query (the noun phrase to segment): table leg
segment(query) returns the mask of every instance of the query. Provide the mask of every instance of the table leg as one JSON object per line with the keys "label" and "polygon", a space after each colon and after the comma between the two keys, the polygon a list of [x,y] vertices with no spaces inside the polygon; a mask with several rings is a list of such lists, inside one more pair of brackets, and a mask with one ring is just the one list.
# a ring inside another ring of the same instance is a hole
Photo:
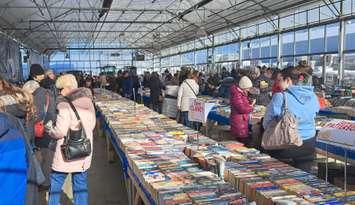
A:
{"label": "table leg", "polygon": [[326,178],[325,176],[326,180],[325,178],[326,184],[327,186],[328,184],[328,158],[329,160],[328,153],[328,146],[326,143],[325,147],[326,145]]}
{"label": "table leg", "polygon": [[344,185],[345,197],[344,199],[346,203],[347,201],[347,169],[348,157],[347,150],[343,150],[345,151],[345,157],[344,172]]}

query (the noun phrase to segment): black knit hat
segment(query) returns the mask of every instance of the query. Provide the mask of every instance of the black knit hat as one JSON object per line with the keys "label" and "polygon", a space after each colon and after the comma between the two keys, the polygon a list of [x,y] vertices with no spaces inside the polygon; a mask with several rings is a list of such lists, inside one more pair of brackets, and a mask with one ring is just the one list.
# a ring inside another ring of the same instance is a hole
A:
{"label": "black knit hat", "polygon": [[30,68],[30,76],[33,77],[41,75],[44,75],[44,70],[40,64],[32,64]]}

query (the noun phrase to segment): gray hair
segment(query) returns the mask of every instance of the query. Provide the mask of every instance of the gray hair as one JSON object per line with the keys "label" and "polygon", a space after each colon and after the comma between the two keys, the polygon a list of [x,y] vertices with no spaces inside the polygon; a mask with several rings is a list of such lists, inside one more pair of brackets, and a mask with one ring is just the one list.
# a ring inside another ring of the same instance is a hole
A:
{"label": "gray hair", "polygon": [[26,92],[30,93],[31,94],[38,88],[40,87],[39,83],[37,81],[31,80],[29,81],[28,81],[23,85],[22,89]]}

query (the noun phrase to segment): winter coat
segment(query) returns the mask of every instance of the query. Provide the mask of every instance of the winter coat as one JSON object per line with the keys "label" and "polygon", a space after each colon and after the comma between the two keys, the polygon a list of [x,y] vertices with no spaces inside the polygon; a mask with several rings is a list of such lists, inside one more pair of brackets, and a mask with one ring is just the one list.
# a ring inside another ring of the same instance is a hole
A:
{"label": "winter coat", "polygon": [[42,87],[51,91],[54,98],[54,101],[56,101],[56,99],[59,94],[59,92],[55,85],[55,80],[53,80],[49,78],[46,78],[40,82],[41,87]]}
{"label": "winter coat", "polygon": [[[36,116],[33,122],[31,123],[35,123],[36,121],[40,121],[44,120],[44,124],[45,124],[50,121],[55,122],[56,118],[56,103],[53,94],[48,90],[41,87],[39,87],[32,93],[33,97],[33,101],[36,109]],[[51,138],[48,133],[44,133],[44,136],[41,138],[36,138],[35,141],[36,146],[42,148],[48,148],[51,140]],[[45,112],[46,104],[48,99],[48,108],[47,112]]]}
{"label": "winter coat", "polygon": [[123,93],[122,93],[124,97],[131,98],[133,95],[133,83],[132,79],[129,78],[131,77],[128,77],[123,79],[122,88]]}
{"label": "winter coat", "polygon": [[248,99],[248,97],[244,91],[234,84],[230,88],[230,100],[231,112],[230,119],[231,131],[233,135],[239,138],[244,138],[248,137],[248,127],[249,115],[253,110],[252,104],[251,106]]}
{"label": "winter coat", "polygon": [[[67,100],[60,96],[58,99],[58,103],[57,108],[59,112],[57,117],[56,126],[50,130],[50,134],[52,138],[57,139],[56,147],[53,161],[52,165],[52,169],[55,171],[67,173],[79,172],[83,172],[90,168],[92,157],[92,153],[87,157],[80,159],[69,161],[64,160],[61,150],[61,145],[63,145],[64,139],[70,129],[73,130],[78,130],[79,125],[79,121],[77,120],[74,112],[71,108]],[[79,115],[82,120],[83,128],[86,134],[86,137],[91,141],[91,145],[93,145],[93,131],[95,127],[96,121],[95,111],[92,99],[91,91],[86,88],[78,88],[71,92],[72,93],[66,97],[69,97],[74,105]]]}
{"label": "winter coat", "polygon": [[177,107],[183,112],[189,111],[189,107],[190,99],[195,99],[198,97],[196,96],[199,92],[199,86],[194,79],[186,79],[180,86],[178,93],[177,103]]}
{"label": "winter coat", "polygon": [[1,200],[0,204],[25,204],[27,177],[28,170],[27,169],[28,165],[28,161],[26,156],[25,139],[20,131],[16,126],[8,117],[5,113],[0,113],[0,170],[1,168],[0,177],[1,181],[0,185],[1,195]]}
{"label": "winter coat", "polygon": [[150,93],[151,104],[152,104],[156,105],[160,103],[159,100],[159,96],[163,94],[162,93],[163,86],[159,78],[156,79],[152,78],[149,83]]}
{"label": "winter coat", "polygon": [[[303,140],[306,140],[314,137],[316,132],[315,125],[315,120],[316,114],[319,110],[319,103],[315,94],[312,86],[291,86],[284,92],[287,98],[287,103],[289,112],[293,114],[297,118],[298,122],[298,131]],[[270,103],[267,108],[263,122],[263,126],[266,130],[272,120],[281,116],[283,104],[284,100],[283,93],[276,93],[273,97]]]}
{"label": "winter coat", "polygon": [[[39,199],[38,186],[43,183],[45,179],[39,163],[33,151],[33,146],[30,142],[31,137],[29,135],[29,130],[24,128],[23,122],[24,124],[24,119],[19,118],[13,115],[14,113],[8,112],[8,109],[5,113],[1,113],[6,115],[10,122],[10,124],[20,132],[24,142],[25,142],[26,156],[27,163],[28,165],[27,170],[27,174],[26,197],[26,205],[35,205],[39,204]],[[15,114],[25,116],[25,112],[21,111],[19,104],[16,104],[11,107],[18,107],[18,108]]]}

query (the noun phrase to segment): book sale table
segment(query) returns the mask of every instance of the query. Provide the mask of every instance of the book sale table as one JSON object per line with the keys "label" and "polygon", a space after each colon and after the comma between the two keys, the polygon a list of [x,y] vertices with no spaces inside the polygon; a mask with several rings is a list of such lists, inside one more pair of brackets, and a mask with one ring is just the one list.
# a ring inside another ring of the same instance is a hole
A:
{"label": "book sale table", "polygon": [[[154,112],[143,106],[126,99],[115,96],[113,100],[109,100],[109,95],[96,96],[95,104],[97,108],[99,120],[108,140],[113,146],[115,151],[119,157],[125,174],[129,200],[129,204],[155,204],[159,205],[202,204],[259,204],[345,204],[343,190],[325,182],[315,176],[292,167],[254,149],[245,147],[237,142],[225,142],[219,143],[177,123],[167,117]],[[347,193],[347,202],[355,201],[355,193]]]}

